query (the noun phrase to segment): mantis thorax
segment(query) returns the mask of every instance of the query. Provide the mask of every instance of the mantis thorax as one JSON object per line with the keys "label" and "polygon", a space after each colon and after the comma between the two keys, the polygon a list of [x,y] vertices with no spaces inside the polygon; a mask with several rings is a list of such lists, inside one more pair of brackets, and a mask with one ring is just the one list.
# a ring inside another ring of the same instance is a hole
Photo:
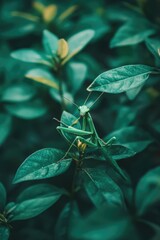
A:
{"label": "mantis thorax", "polygon": [[90,111],[90,109],[85,105],[83,105],[79,107],[80,115],[81,116],[83,117],[83,115],[84,117],[86,113]]}

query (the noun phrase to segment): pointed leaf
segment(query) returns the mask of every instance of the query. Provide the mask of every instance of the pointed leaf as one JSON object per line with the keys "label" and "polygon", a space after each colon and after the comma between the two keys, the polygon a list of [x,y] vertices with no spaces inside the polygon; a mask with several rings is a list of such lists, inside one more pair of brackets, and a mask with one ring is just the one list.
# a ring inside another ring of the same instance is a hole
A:
{"label": "pointed leaf", "polygon": [[28,180],[44,179],[60,175],[68,169],[71,163],[72,159],[69,159],[61,160],[65,153],[57,149],[51,148],[46,148],[35,152],[26,159],[18,169],[14,178],[13,183],[16,183]]}
{"label": "pointed leaf", "polygon": [[59,86],[57,81],[54,77],[53,74],[52,74],[48,71],[44,69],[36,68],[35,69],[29,70],[25,75],[25,77],[33,80],[40,83],[53,88],[56,90],[59,90]]}
{"label": "pointed leaf", "polygon": [[143,85],[149,77],[149,74],[153,72],[154,68],[144,65],[140,65],[136,64],[138,65],[128,65],[113,69],[105,72],[99,75],[87,89],[89,91],[98,91],[110,93],[114,93],[115,94],[124,92],[138,87],[143,86]]}
{"label": "pointed leaf", "polygon": [[52,67],[52,65],[48,59],[47,59],[45,55],[35,50],[31,49],[20,49],[22,50],[17,50],[11,53],[11,57],[16,58],[14,59],[20,60],[24,62],[26,62],[37,63],[46,65]]}
{"label": "pointed leaf", "polygon": [[100,207],[103,205],[108,204],[112,205],[117,205],[122,206],[123,204],[123,196],[120,188],[119,187],[112,179],[108,174],[106,169],[104,166],[97,168],[85,168],[85,170],[83,170],[82,175],[85,189],[90,199],[98,209]]}
{"label": "pointed leaf", "polygon": [[43,32],[43,36],[42,43],[43,41],[43,46],[47,54],[51,56],[55,54],[58,48],[58,40],[57,36],[47,30],[44,30]]}
{"label": "pointed leaf", "polygon": [[[137,44],[143,41],[149,36],[154,34],[155,33],[155,29],[154,28],[149,22],[142,18],[138,19],[137,17],[137,19],[133,19],[129,21],[120,27],[112,39],[110,45],[112,48],[114,47],[132,45]],[[139,24],[140,23],[142,24]]]}
{"label": "pointed leaf", "polygon": [[145,131],[142,129],[137,127],[129,126],[130,127],[125,127],[115,131],[111,133],[105,138],[106,140],[111,138],[111,137],[115,136],[116,138],[117,143],[121,144],[122,145],[136,153],[143,151],[153,140],[149,134]]}
{"label": "pointed leaf", "polygon": [[30,187],[26,189],[18,196],[17,201],[15,208],[12,213],[13,217],[12,216],[11,221],[28,219],[34,217],[38,215],[54,204],[54,203],[58,201],[62,194],[61,190],[51,185],[47,184],[38,184]]}

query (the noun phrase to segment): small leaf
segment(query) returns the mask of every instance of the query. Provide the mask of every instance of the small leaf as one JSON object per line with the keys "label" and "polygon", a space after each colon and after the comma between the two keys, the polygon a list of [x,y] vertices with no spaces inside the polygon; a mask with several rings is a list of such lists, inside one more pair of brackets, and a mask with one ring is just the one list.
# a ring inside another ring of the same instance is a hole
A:
{"label": "small leaf", "polygon": [[48,111],[48,107],[39,99],[37,99],[31,102],[19,103],[15,103],[5,104],[5,108],[8,112],[17,117],[24,119],[34,119],[42,116]]}
{"label": "small leaf", "polygon": [[59,90],[59,86],[57,81],[53,76],[51,73],[44,69],[37,68],[35,69],[29,70],[25,75],[25,77],[33,80],[40,83],[53,88],[57,90]]}
{"label": "small leaf", "polygon": [[51,56],[55,54],[56,54],[58,47],[58,40],[57,36],[47,30],[44,30],[43,33],[43,37],[42,42],[45,50],[47,54]]}
{"label": "small leaf", "polygon": [[61,59],[65,58],[67,55],[69,50],[68,43],[64,40],[66,39],[59,39],[58,43],[58,47],[57,54],[60,58]]}
{"label": "small leaf", "polygon": [[129,126],[130,127],[125,127],[115,131],[109,134],[105,139],[105,140],[109,139],[114,136],[116,137],[116,140],[118,144],[120,144],[136,153],[138,153],[144,150],[153,140],[149,134],[147,132],[140,128],[139,127]]}
{"label": "small leaf", "polygon": [[114,93],[115,94],[125,92],[129,90],[134,89],[141,86],[142,87],[143,85],[149,77],[149,74],[153,72],[154,68],[144,65],[140,65],[136,64],[138,65],[128,65],[116,68],[112,70],[109,70],[99,75],[87,89],[89,91],[98,91],[110,93]]}
{"label": "small leaf", "polygon": [[57,13],[57,6],[53,4],[52,4],[48,6],[43,9],[43,19],[46,23],[50,23],[55,17]]}
{"label": "small leaf", "polygon": [[137,209],[138,214],[141,215],[145,214],[148,211],[153,208],[154,205],[157,205],[157,210],[159,205],[160,207],[160,167],[158,167],[156,168],[151,170],[142,177],[139,182],[136,189],[136,194],[135,198]]}
{"label": "small leaf", "polygon": [[9,134],[11,130],[12,124],[12,119],[10,115],[9,114],[1,113],[0,113],[0,145],[3,144],[4,140],[5,141]]}
{"label": "small leaf", "polygon": [[13,217],[12,216],[11,221],[28,219],[34,217],[38,215],[54,204],[62,195],[62,191],[59,189],[51,185],[47,184],[38,184],[30,187],[26,189],[18,196],[15,208],[12,213]]}
{"label": "small leaf", "polygon": [[2,225],[0,225],[0,239],[3,240],[8,240],[9,238],[10,232],[8,228]]}
{"label": "small leaf", "polygon": [[159,37],[155,37],[153,38],[147,38],[146,40],[146,44],[151,53],[155,56],[156,59],[159,60],[159,53],[158,49],[160,48],[160,38]]}
{"label": "small leaf", "polygon": [[17,50],[11,53],[11,57],[12,57],[21,61],[26,62],[37,63],[46,65],[50,67],[52,67],[52,65],[48,59],[47,59],[45,55],[35,50],[29,49],[20,49],[22,50]]}
{"label": "small leaf", "polygon": [[4,210],[5,205],[6,203],[6,192],[5,188],[1,182],[0,183],[0,210]]}
{"label": "small leaf", "polygon": [[26,159],[18,169],[14,178],[13,183],[16,183],[28,180],[44,179],[60,175],[68,169],[71,163],[72,159],[70,159],[60,160],[64,157],[64,152],[60,151],[60,150],[52,148],[46,148],[35,152]]}
{"label": "small leaf", "polygon": [[35,1],[32,3],[32,7],[37,11],[41,13],[43,13],[44,9],[45,9],[45,5],[42,4],[42,3]]}
{"label": "small leaf", "polygon": [[[155,33],[155,29],[154,28],[149,22],[142,18],[138,19],[137,17],[137,19],[133,19],[129,21],[120,27],[112,39],[110,45],[111,48],[115,47],[131,45],[137,44],[143,41],[149,36],[154,34]],[[139,24],[140,23],[142,24]]]}
{"label": "small leaf", "polygon": [[69,52],[67,57],[63,60],[62,65],[66,63],[69,60],[75,55],[83,49],[93,37],[94,35],[94,31],[90,29],[86,30],[85,30],[78,33],[74,35],[70,38],[67,40],[69,48]]}
{"label": "small leaf", "polygon": [[62,22],[63,21],[76,11],[76,9],[79,7],[76,5],[74,5],[68,8],[63,12],[61,12],[63,13],[59,15],[58,20],[60,22]]}
{"label": "small leaf", "polygon": [[32,87],[28,85],[24,84],[18,85],[19,84],[12,86],[11,86],[4,90],[1,97],[1,101],[14,102],[20,102],[29,100],[33,98],[36,93],[35,89]]}

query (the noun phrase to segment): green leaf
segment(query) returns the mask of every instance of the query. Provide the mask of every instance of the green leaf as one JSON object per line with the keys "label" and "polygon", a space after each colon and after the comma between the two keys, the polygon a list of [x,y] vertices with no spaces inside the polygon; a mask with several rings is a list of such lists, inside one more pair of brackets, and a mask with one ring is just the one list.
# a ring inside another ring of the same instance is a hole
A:
{"label": "green leaf", "polygon": [[94,35],[94,31],[90,29],[86,29],[88,30],[84,30],[74,35],[67,40],[69,47],[69,54],[73,54],[75,52],[77,53],[83,49],[93,37]]}
{"label": "green leaf", "polygon": [[[85,80],[87,72],[87,66],[85,64],[78,62],[80,63],[76,62],[71,62],[73,63],[68,64],[67,68],[68,80],[69,78],[68,84],[70,88],[68,89],[71,89],[71,93],[75,95],[81,87]],[[79,74],[80,73],[82,74]]]}
{"label": "green leaf", "polygon": [[47,54],[52,56],[53,55],[57,52],[58,46],[58,40],[57,36],[56,36],[52,33],[47,30],[44,30],[43,33],[43,38],[42,40],[44,48]]}
{"label": "green leaf", "polygon": [[159,37],[155,37],[153,38],[147,38],[145,42],[146,42],[146,45],[150,51],[155,57],[157,60],[160,60],[160,57],[158,53],[158,49],[160,49],[160,39]]}
{"label": "green leaf", "polygon": [[59,85],[57,81],[54,77],[53,74],[52,74],[48,71],[44,69],[37,68],[35,69],[29,70],[25,75],[25,77],[33,80],[40,83],[52,88],[57,91],[59,90]]}
{"label": "green leaf", "polygon": [[42,116],[48,111],[48,107],[39,99],[37,99],[31,102],[19,103],[15,103],[5,104],[5,107],[8,112],[17,117],[24,119],[34,119]]}
{"label": "green leaf", "polygon": [[10,232],[8,228],[4,226],[0,225],[0,239],[3,240],[8,240],[9,238]]}
{"label": "green leaf", "polygon": [[29,100],[33,98],[36,93],[35,89],[32,87],[28,85],[24,84],[18,85],[19,84],[12,86],[11,86],[5,89],[2,94],[1,99],[1,101],[12,102],[20,102]]}
{"label": "green leaf", "polygon": [[77,203],[75,201],[71,201],[67,203],[61,212],[58,219],[56,224],[54,238],[60,240],[69,239],[68,236],[71,229],[74,224],[76,219],[80,218],[80,215]]}
{"label": "green leaf", "polygon": [[140,215],[142,215],[146,213],[148,211],[154,208],[152,207],[155,205],[156,205],[158,210],[158,206],[160,206],[160,167],[158,167],[151,170],[142,177],[139,182],[136,189],[135,201],[137,209],[137,213]]}
{"label": "green leaf", "polygon": [[119,206],[123,206],[124,202],[123,195],[121,190],[119,187],[112,179],[108,174],[109,169],[108,171],[105,166],[104,164],[102,167],[91,168],[87,167],[82,171],[82,175],[84,183],[84,187],[90,199],[94,204],[97,208],[102,207],[102,205],[108,204],[113,205]]}
{"label": "green leaf", "polygon": [[137,64],[138,65],[128,65],[116,68],[112,70],[109,70],[99,75],[87,89],[89,91],[98,91],[102,92],[113,93],[115,94],[125,92],[132,89],[138,88],[143,86],[143,85],[149,77],[149,76],[154,70],[155,69],[149,66]]}
{"label": "green leaf", "polygon": [[105,139],[105,142],[108,138],[109,139],[113,137],[116,137],[116,141],[119,145],[120,144],[136,153],[138,153],[144,150],[153,140],[149,134],[147,132],[140,128],[139,127],[129,126],[130,127],[125,127],[115,131],[109,134]]}
{"label": "green leaf", "polygon": [[20,49],[22,50],[17,50],[11,53],[11,57],[15,58],[16,59],[24,62],[37,63],[49,66],[50,67],[52,67],[52,65],[48,59],[47,59],[45,55],[35,50],[31,49]]}
{"label": "green leaf", "polygon": [[10,115],[8,114],[0,113],[0,145],[3,144],[4,140],[5,141],[9,134],[11,130],[12,123],[12,119]]}
{"label": "green leaf", "polygon": [[135,155],[136,153],[135,151],[126,147],[122,145],[114,144],[113,144],[107,148],[107,151],[110,156],[115,160],[118,160],[130,157]]}
{"label": "green leaf", "polygon": [[0,183],[0,210],[4,210],[5,205],[6,203],[6,192],[5,188],[1,182]]}
{"label": "green leaf", "polygon": [[106,205],[99,208],[92,212],[86,217],[84,217],[75,221],[74,227],[72,227],[71,235],[71,239],[78,240],[121,240],[125,240],[129,239],[134,240],[139,240],[141,239],[136,228],[132,219],[128,214],[128,213],[118,206],[111,206],[110,204],[106,204]]}
{"label": "green leaf", "polygon": [[47,184],[38,184],[30,187],[26,189],[18,196],[15,209],[12,213],[13,217],[12,216],[11,221],[28,219],[34,217],[38,215],[54,204],[56,202],[57,202],[62,195],[63,191],[51,185]]}
{"label": "green leaf", "polygon": [[112,39],[110,45],[111,48],[115,47],[131,45],[137,44],[144,41],[147,37],[154,34],[155,32],[154,26],[149,23],[149,22],[142,18],[136,18],[138,19],[133,19],[129,21],[120,27]]}
{"label": "green leaf", "polygon": [[35,152],[26,159],[18,169],[14,178],[13,183],[16,183],[28,180],[44,179],[60,175],[68,169],[71,163],[72,159],[69,159],[61,160],[65,153],[57,149],[51,148],[44,148],[46,149],[42,149]]}
{"label": "green leaf", "polygon": [[70,59],[84,48],[93,37],[94,35],[94,31],[90,29],[86,29],[88,30],[84,30],[74,35],[67,40],[67,42],[69,46],[69,52],[67,57],[62,61],[62,65],[64,64]]}

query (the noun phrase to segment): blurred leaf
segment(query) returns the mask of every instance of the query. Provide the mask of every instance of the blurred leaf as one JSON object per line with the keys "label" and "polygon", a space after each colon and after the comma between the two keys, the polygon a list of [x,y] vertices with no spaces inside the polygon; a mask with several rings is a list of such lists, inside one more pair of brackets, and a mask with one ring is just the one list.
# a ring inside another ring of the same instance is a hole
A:
{"label": "blurred leaf", "polygon": [[6,202],[6,191],[4,186],[0,181],[0,210],[4,210],[4,209]]}
{"label": "blurred leaf", "polygon": [[4,240],[8,240],[9,238],[10,232],[8,228],[2,225],[0,225],[0,239]]}
{"label": "blurred leaf", "polygon": [[76,219],[77,219],[81,216],[80,215],[77,203],[75,201],[71,202],[73,201],[69,202],[65,205],[60,214],[58,220],[56,224],[55,231],[55,236],[54,234],[55,239],[61,240],[68,239],[68,236],[70,232],[70,230],[74,224]]}
{"label": "blurred leaf", "polygon": [[67,40],[69,47],[69,52],[67,57],[63,60],[62,65],[64,64],[70,59],[84,48],[93,37],[94,35],[94,31],[90,29],[86,30],[85,30],[78,33],[74,35]]}
{"label": "blurred leaf", "polygon": [[49,5],[43,9],[43,18],[46,23],[50,23],[55,17],[57,13],[57,6],[53,4]]}
{"label": "blurred leaf", "polygon": [[71,237],[75,240],[120,240],[124,239],[139,240],[141,239],[138,234],[138,232],[131,217],[128,214],[128,213],[118,206],[114,206],[109,204],[106,204],[106,205],[93,212],[88,216],[84,218],[78,219],[75,223],[73,229],[72,227]]}
{"label": "blurred leaf", "polygon": [[68,54],[69,49],[68,44],[65,40],[66,39],[59,39],[58,43],[58,47],[57,54],[60,58],[61,59],[65,58]]}
{"label": "blurred leaf", "polygon": [[104,92],[117,94],[118,93],[125,92],[132,89],[138,88],[143,86],[143,85],[149,77],[149,73],[150,74],[155,70],[152,67],[144,65],[140,65],[136,64],[138,65],[128,65],[117,68],[110,70],[107,71],[99,75],[91,84],[87,89],[89,91],[99,91]]}
{"label": "blurred leaf", "polygon": [[109,139],[113,137],[113,136],[116,137],[116,141],[119,145],[120,144],[136,153],[138,153],[144,150],[153,140],[152,138],[147,132],[140,128],[133,126],[128,126],[115,131],[109,134],[105,139]]}
{"label": "blurred leaf", "polygon": [[155,56],[156,59],[160,61],[160,57],[158,53],[158,49],[160,48],[160,38],[158,37],[154,37],[150,38],[147,38],[146,40],[146,44],[151,53]]}
{"label": "blurred leaf", "polygon": [[73,94],[75,95],[80,89],[86,78],[87,72],[87,66],[85,64],[78,62],[71,62],[73,63],[69,63],[67,67],[67,72],[69,81],[68,82],[69,85],[72,93]]}
{"label": "blurred leaf", "polygon": [[48,71],[44,69],[36,68],[35,69],[29,70],[25,75],[25,77],[31,79],[35,81],[43,84],[50,87],[54,88],[55,90],[59,90],[59,86],[57,81],[54,77],[53,74],[52,74]]}
{"label": "blurred leaf", "polygon": [[136,19],[136,18],[129,21],[120,27],[112,39],[110,45],[112,48],[115,47],[122,46],[131,45],[139,43],[143,41],[149,36],[154,34],[155,32],[155,28],[146,20],[142,18],[138,19],[139,18]]}
{"label": "blurred leaf", "polygon": [[52,65],[48,59],[47,59],[45,55],[35,50],[29,49],[20,49],[22,50],[17,50],[11,53],[11,57],[12,57],[18,60],[25,62],[37,63],[49,66],[50,67],[52,67]]}
{"label": "blurred leaf", "polygon": [[29,100],[33,98],[36,93],[35,89],[31,86],[24,84],[19,85],[17,84],[18,85],[11,86],[5,89],[2,94],[1,99],[1,101],[12,102],[21,102]]}
{"label": "blurred leaf", "polygon": [[45,148],[35,152],[26,159],[18,169],[14,178],[13,183],[16,183],[28,180],[44,179],[60,175],[68,169],[71,163],[72,159],[69,159],[61,160],[65,153],[57,149],[51,148]]}
{"label": "blurred leaf", "polygon": [[0,113],[0,145],[3,144],[4,140],[5,141],[9,134],[11,130],[12,120],[11,116],[8,114]]}
{"label": "blurred leaf", "polygon": [[58,40],[57,36],[47,30],[44,30],[43,32],[43,36],[42,43],[43,41],[43,46],[47,54],[51,56],[55,54],[58,48]]}
{"label": "blurred leaf", "polygon": [[136,189],[135,202],[137,208],[137,212],[139,215],[143,215],[144,214],[152,208],[153,208],[154,205],[157,205],[157,210],[159,205],[160,207],[160,167],[158,167],[151,170],[142,177],[139,182]]}
{"label": "blurred leaf", "polygon": [[17,201],[16,206],[13,212],[12,211],[13,216],[11,219],[11,221],[28,219],[34,217],[38,215],[54,204],[62,195],[62,191],[59,189],[51,185],[47,184],[38,184],[30,187],[24,190],[18,197]]}
{"label": "blurred leaf", "polygon": [[20,103],[6,104],[5,107],[8,112],[17,117],[24,119],[34,119],[42,116],[46,113],[48,109],[47,106],[40,100],[38,99],[31,102]]}

